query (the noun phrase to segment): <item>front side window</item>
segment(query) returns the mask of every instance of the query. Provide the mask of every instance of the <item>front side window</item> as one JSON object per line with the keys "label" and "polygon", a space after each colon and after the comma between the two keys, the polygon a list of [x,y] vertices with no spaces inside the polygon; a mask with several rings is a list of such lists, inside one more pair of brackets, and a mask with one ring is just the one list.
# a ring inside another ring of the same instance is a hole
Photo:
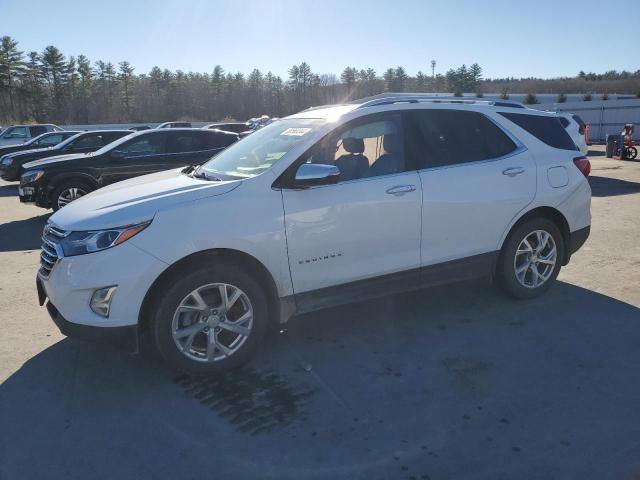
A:
{"label": "front side window", "polygon": [[294,118],[279,120],[255,132],[224,150],[213,158],[202,167],[204,173],[213,177],[226,176],[233,178],[248,178],[256,176],[264,172],[281,159],[290,150],[308,138],[325,124],[325,120],[319,119],[302,119]]}
{"label": "front side window", "polygon": [[7,139],[26,138],[28,137],[27,128],[25,127],[11,127],[6,129],[3,134],[3,138]]}
{"label": "front side window", "polygon": [[47,147],[56,145],[61,142],[65,137],[61,134],[51,134],[43,137],[35,141],[34,144],[40,146]]}
{"label": "front side window", "polygon": [[117,151],[127,156],[138,156],[155,155],[164,153],[165,136],[161,135],[153,134],[134,139],[121,146],[117,147]]}
{"label": "front side window", "polygon": [[326,139],[323,150],[314,155],[310,162],[334,164],[340,171],[340,182],[403,172],[407,169],[401,133],[400,118],[399,114],[387,114],[382,116],[377,115],[369,120],[358,119],[352,125],[348,125],[339,133]]}
{"label": "front side window", "polygon": [[462,110],[450,110],[431,109],[427,110],[412,110],[405,113],[408,144],[412,156],[421,168],[438,167],[499,158],[513,152],[517,147],[513,141],[497,126],[486,116],[478,112]]}

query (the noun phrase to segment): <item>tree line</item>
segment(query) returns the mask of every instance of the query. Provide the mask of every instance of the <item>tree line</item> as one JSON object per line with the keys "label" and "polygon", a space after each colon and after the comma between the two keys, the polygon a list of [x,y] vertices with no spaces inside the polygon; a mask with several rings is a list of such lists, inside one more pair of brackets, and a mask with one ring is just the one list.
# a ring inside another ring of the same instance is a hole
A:
{"label": "tree line", "polygon": [[580,73],[576,77],[549,79],[525,78],[483,79],[481,66],[476,63],[451,69],[444,74],[429,75],[421,71],[411,77],[402,66],[389,68],[380,74],[371,68],[346,67],[339,76],[331,73],[317,74],[306,61],[291,67],[286,78],[256,69],[247,74],[240,72],[227,72],[218,64],[210,73],[173,71],[153,67],[149,73],[137,73],[129,61],[114,63],[100,60],[93,62],[84,55],[66,57],[56,46],[48,46],[41,52],[22,52],[16,39],[4,35],[0,42],[0,122],[4,124],[16,122],[50,122],[62,124],[123,123],[158,122],[168,120],[211,121],[225,119],[245,119],[260,115],[283,116],[314,105],[338,103],[386,92],[449,92],[455,95],[472,92],[480,97],[487,93],[499,93],[505,99],[511,93],[529,92],[531,103],[535,103],[535,93],[576,93],[593,94],[634,93],[640,96],[640,70],[633,72]]}

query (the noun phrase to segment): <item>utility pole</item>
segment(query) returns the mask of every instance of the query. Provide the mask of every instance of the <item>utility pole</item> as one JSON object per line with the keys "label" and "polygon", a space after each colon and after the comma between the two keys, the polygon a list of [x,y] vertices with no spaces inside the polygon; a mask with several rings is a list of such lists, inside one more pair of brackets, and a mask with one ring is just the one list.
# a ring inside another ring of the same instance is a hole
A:
{"label": "utility pole", "polygon": [[435,70],[436,62],[435,60],[431,60],[432,76],[434,79],[435,77]]}

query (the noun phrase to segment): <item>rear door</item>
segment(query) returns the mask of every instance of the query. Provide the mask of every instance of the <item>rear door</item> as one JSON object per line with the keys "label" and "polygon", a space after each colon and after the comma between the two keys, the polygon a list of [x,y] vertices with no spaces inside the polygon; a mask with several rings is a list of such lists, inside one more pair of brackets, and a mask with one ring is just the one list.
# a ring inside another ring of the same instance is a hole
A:
{"label": "rear door", "polygon": [[[419,174],[423,195],[422,219],[421,262],[424,267],[454,260],[468,261],[468,268],[453,270],[464,276],[472,277],[489,269],[503,233],[515,216],[534,199],[536,188],[536,168],[533,158],[523,145],[484,114],[475,111],[446,109],[426,109],[406,111],[406,123],[411,133],[408,147],[420,167]],[[424,269],[423,274],[429,273],[429,269]]]}
{"label": "rear door", "polygon": [[182,166],[201,164],[208,160],[219,151],[223,148],[216,132],[204,130],[200,131],[196,130],[186,131],[182,131],[178,130],[169,132],[167,143],[167,164],[166,169],[174,168]]}

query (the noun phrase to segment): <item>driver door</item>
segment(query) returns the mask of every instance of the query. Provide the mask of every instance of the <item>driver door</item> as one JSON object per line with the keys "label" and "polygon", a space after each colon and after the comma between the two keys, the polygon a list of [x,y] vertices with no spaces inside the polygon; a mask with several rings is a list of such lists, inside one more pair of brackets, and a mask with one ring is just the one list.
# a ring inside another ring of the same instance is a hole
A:
{"label": "driver door", "polygon": [[395,113],[369,115],[351,122],[324,140],[292,167],[296,169],[304,162],[337,165],[341,172],[338,184],[309,187],[302,189],[286,188],[282,190],[290,268],[298,309],[302,311],[401,290],[417,284],[419,276],[422,192],[417,172],[404,155],[401,117]]}

